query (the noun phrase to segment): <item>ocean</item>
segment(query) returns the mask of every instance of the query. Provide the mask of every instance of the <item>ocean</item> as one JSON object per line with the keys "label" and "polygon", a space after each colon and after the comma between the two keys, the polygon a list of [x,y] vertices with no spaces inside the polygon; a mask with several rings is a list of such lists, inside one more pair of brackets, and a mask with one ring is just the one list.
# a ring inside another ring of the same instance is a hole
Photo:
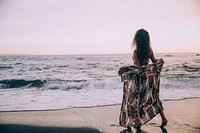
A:
{"label": "ocean", "polygon": [[[39,55],[30,55],[6,56],[0,55],[0,111],[9,111],[32,110],[44,110],[61,109],[79,107],[93,107],[97,106],[121,104],[122,98],[122,90],[123,84],[118,74],[118,69],[123,66],[133,65],[131,54],[125,54],[121,55],[45,55],[47,56]],[[196,53],[182,54],[155,54],[156,58],[163,58],[165,62],[161,75],[160,85],[160,100],[175,100],[196,97],[200,97],[200,54]]]}

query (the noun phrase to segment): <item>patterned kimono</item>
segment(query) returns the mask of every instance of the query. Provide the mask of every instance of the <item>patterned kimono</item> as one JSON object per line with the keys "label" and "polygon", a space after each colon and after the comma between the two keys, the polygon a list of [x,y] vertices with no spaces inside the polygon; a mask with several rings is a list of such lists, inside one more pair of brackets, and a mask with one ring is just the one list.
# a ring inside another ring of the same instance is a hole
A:
{"label": "patterned kimono", "polygon": [[119,123],[121,126],[128,127],[134,126],[135,127],[140,126],[146,123],[156,116],[159,112],[163,110],[162,104],[159,98],[160,77],[160,73],[162,69],[162,67],[164,63],[163,59],[159,59],[157,63],[146,65],[148,66],[129,66],[120,68],[118,72],[121,77],[122,82],[124,82],[123,91],[123,96],[121,109],[120,114]]}

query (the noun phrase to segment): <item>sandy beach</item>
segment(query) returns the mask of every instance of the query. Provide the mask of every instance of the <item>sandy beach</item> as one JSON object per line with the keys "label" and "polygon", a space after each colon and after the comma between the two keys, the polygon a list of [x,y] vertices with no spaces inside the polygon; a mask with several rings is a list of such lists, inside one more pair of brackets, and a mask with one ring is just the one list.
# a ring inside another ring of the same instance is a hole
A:
{"label": "sandy beach", "polygon": [[[80,132],[83,133],[89,132],[94,133],[104,132],[105,133],[126,133],[137,132],[133,127],[131,132],[126,129],[126,128],[119,126],[118,122],[119,114],[120,109],[121,105],[114,105],[112,106],[108,106],[85,108],[76,108],[59,110],[37,111],[29,111],[7,112],[0,112],[0,129],[1,133],[16,133],[21,132],[19,133],[28,132],[32,133],[39,132],[55,132],[59,133],[63,132],[76,133]],[[163,101],[164,109],[165,114],[168,119],[168,125],[164,128],[160,128],[161,119],[159,115],[143,126],[142,125],[141,132],[144,133],[200,133],[200,98],[192,98],[190,99],[179,100],[173,101]]]}

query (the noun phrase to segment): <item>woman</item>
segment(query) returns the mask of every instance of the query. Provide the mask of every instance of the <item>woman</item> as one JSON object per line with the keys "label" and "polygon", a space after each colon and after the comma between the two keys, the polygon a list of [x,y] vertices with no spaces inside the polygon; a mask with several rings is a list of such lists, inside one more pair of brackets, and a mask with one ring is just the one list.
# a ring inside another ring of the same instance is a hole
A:
{"label": "woman", "polygon": [[[123,93],[122,102],[119,119],[119,124],[124,127],[131,128],[129,127],[134,127],[138,130],[140,130],[140,127],[152,119],[158,114],[160,114],[162,121],[161,127],[166,126],[168,122],[164,114],[162,104],[159,98],[160,78],[160,73],[162,69],[164,63],[163,59],[155,59],[152,49],[150,45],[150,38],[148,32],[143,29],[141,29],[136,32],[133,42],[132,46],[134,47],[133,58],[134,65],[130,66],[121,67],[118,72],[121,77],[121,81],[124,83],[123,88]],[[149,58],[154,63],[149,65]]]}
{"label": "woman", "polygon": [[[156,60],[152,49],[150,45],[150,38],[149,34],[146,30],[142,29],[141,29],[136,32],[132,45],[133,49],[134,47],[133,55],[133,59],[134,65],[141,66],[141,65],[145,66],[148,65],[149,61],[150,58],[153,63],[156,63],[157,60]],[[162,127],[166,126],[168,121],[167,120],[165,116],[163,111],[161,111],[160,114],[162,121],[161,127]]]}

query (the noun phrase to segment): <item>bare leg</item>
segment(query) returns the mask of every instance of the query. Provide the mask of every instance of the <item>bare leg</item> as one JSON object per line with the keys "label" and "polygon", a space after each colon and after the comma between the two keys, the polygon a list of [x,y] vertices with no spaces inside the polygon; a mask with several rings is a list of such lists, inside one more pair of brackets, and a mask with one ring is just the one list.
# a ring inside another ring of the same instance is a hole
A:
{"label": "bare leg", "polygon": [[167,120],[165,116],[163,111],[161,111],[160,114],[162,121],[161,127],[162,127],[166,126],[168,121]]}

